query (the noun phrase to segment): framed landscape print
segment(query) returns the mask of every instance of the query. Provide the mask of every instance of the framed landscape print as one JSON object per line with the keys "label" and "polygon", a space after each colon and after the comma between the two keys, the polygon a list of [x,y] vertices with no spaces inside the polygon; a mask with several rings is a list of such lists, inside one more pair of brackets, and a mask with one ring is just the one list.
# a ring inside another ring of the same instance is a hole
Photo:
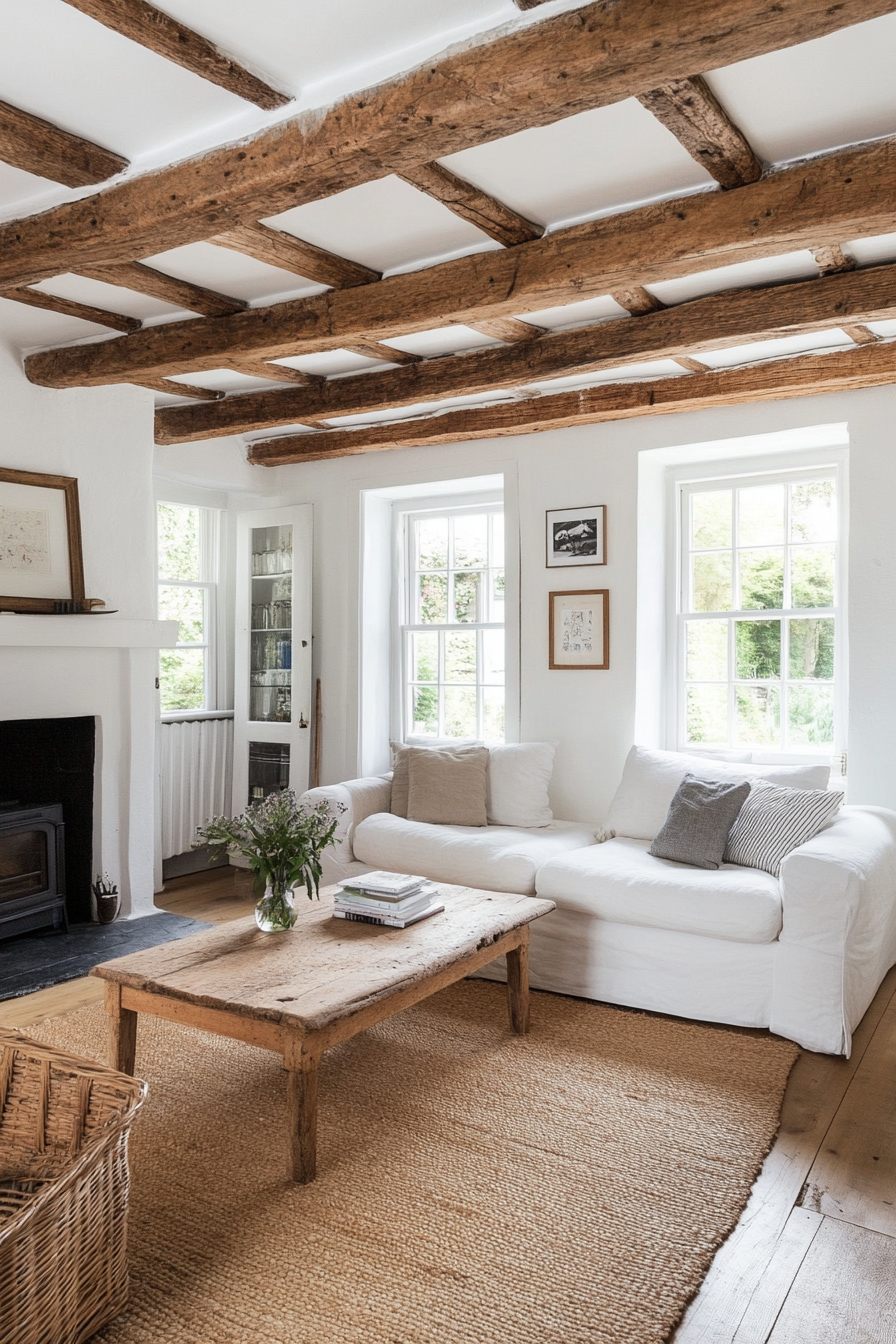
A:
{"label": "framed landscape print", "polygon": [[598,590],[553,592],[549,594],[549,668],[554,669],[574,668],[596,670],[609,669],[609,590]]}
{"label": "framed landscape print", "polygon": [[59,603],[76,604],[79,609],[84,601],[84,587],[77,480],[73,478],[0,468],[0,611],[53,613]]}
{"label": "framed landscape print", "polygon": [[546,567],[602,565],[607,563],[606,550],[607,510],[605,505],[549,510],[546,514]]}

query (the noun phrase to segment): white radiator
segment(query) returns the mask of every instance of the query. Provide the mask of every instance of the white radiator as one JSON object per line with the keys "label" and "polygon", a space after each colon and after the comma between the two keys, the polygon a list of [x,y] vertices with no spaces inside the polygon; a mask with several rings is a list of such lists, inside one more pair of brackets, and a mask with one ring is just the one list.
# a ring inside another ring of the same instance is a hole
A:
{"label": "white radiator", "polygon": [[221,815],[229,811],[233,732],[233,717],[210,717],[164,723],[160,727],[160,794],[162,859],[189,851],[195,836],[195,829],[211,817]]}

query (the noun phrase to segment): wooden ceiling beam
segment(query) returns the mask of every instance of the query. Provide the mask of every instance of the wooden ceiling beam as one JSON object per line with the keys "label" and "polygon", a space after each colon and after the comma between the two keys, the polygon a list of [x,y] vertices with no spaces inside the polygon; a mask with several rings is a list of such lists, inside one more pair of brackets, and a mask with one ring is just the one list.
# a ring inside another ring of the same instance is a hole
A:
{"label": "wooden ceiling beam", "polygon": [[210,41],[144,0],[64,0],[71,6],[116,32],[206,80],[216,84],[241,98],[267,110],[272,110],[292,102],[294,96],[275,89],[222,51]]}
{"label": "wooden ceiling beam", "polygon": [[271,363],[260,360],[243,359],[228,362],[227,367],[250,376],[262,377],[274,381],[304,386],[324,381],[321,376],[307,373],[294,367]]}
{"label": "wooden ceiling beam", "polygon": [[647,381],[614,384],[484,406],[447,411],[438,415],[348,429],[333,429],[263,440],[251,445],[247,460],[256,465],[272,466],[324,460],[373,451],[446,444],[524,434],[637,417],[679,413],[758,401],[767,401],[886,385],[896,380],[896,344],[890,342],[822,355],[809,355],[769,362],[744,368]]}
{"label": "wooden ceiling beam", "polygon": [[625,288],[611,291],[610,297],[633,316],[639,316],[663,310],[665,306],[657,297],[640,285],[632,285]]}
{"label": "wooden ceiling beam", "polygon": [[125,333],[132,333],[138,331],[142,325],[139,320],[88,305],[66,299],[31,288],[24,287],[3,291],[0,297],[63,315],[73,317]]}
{"label": "wooden ceiling beam", "polygon": [[261,262],[287,270],[315,282],[337,288],[344,288],[371,283],[380,279],[379,272],[261,223],[254,222],[238,226],[232,230],[209,238],[211,243],[239,252]]}
{"label": "wooden ceiling beam", "polygon": [[353,338],[343,348],[368,358],[400,365],[415,364],[422,361],[423,356],[415,353],[401,350],[375,341],[362,338]]}
{"label": "wooden ceiling beam", "polygon": [[543,334],[546,329],[529,322],[524,321],[511,317],[499,317],[475,321],[468,324],[471,328],[484,335],[509,343],[531,340]]}
{"label": "wooden ceiling beam", "polygon": [[544,229],[455,174],[436,161],[398,170],[397,174],[402,180],[443,204],[456,215],[471,223],[493,239],[509,247],[541,237]]}
{"label": "wooden ceiling beam", "polygon": [[843,323],[840,328],[858,345],[873,344],[883,339],[863,324]]}
{"label": "wooden ceiling beam", "polygon": [[310,388],[252,393],[210,407],[162,408],[156,415],[156,436],[159,443],[198,440],[304,422],[309,418],[328,419],[409,407],[450,397],[476,395],[501,389],[509,392],[556,377],[602,373],[647,360],[674,359],[694,361],[695,355],[755,341],[836,328],[848,319],[863,321],[896,317],[896,265],[793,284],[720,293],[641,317],[548,334],[527,342],[425,361],[417,365],[350,378],[331,379]]}
{"label": "wooden ceiling beam", "polygon": [[226,316],[245,310],[248,306],[246,302],[170,276],[141,262],[130,262],[116,264],[82,267],[78,273],[83,277],[126,288],[210,317]]}
{"label": "wooden ceiling beam", "polygon": [[49,122],[4,102],[0,102],[0,161],[45,179],[73,188],[99,184],[128,167],[127,159],[82,137],[62,129]]}
{"label": "wooden ceiling beam", "polygon": [[209,389],[166,379],[144,381],[140,385],[154,391],[206,402],[221,401],[225,396],[225,391]]}
{"label": "wooden ceiling beam", "polygon": [[661,86],[639,96],[639,102],[676,137],[691,156],[699,163],[726,189],[740,187],[758,180],[762,173],[762,164],[743,134],[734,124],[702,77],[696,75]]}
{"label": "wooden ceiling beam", "polygon": [[[0,287],[22,285],[98,262],[129,260],[226,233],[234,227],[346,189],[532,127],[544,125],[688,78],[696,70],[725,65],[807,41],[895,10],[896,0],[853,0],[847,5],[821,0],[790,0],[776,4],[727,0],[679,0],[671,6],[645,0],[596,1],[518,29],[488,33],[362,95],[353,94],[331,109],[306,113],[265,130],[249,140],[123,183],[88,199],[69,203],[0,228]],[[116,7],[105,0],[89,0],[103,14]]]}
{"label": "wooden ceiling beam", "polygon": [[595,220],[505,251],[476,254],[364,286],[330,292],[212,320],[198,320],[145,329],[128,339],[40,352],[29,357],[25,366],[32,381],[54,387],[97,385],[213,369],[237,357],[276,359],[347,347],[355,337],[383,341],[455,322],[470,324],[571,303],[641,285],[821,244],[835,230],[844,238],[896,232],[896,137],[797,164],[734,192],[698,194]]}
{"label": "wooden ceiling beam", "polygon": [[814,259],[818,265],[822,275],[836,274],[856,269],[857,262],[845,254],[839,244],[834,244],[821,247],[813,250]]}

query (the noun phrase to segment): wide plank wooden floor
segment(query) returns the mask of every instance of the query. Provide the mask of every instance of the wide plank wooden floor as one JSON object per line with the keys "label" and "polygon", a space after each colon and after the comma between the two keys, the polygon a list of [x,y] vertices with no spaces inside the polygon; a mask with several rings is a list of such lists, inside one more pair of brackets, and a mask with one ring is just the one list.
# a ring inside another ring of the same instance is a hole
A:
{"label": "wide plank wooden floor", "polygon": [[[896,1344],[896,967],[885,980],[857,1032],[850,1061],[804,1052],[795,1066],[787,1088],[780,1132],[734,1233],[718,1253],[704,1283],[674,1337],[674,1344]],[[232,868],[175,879],[155,898],[159,908],[217,923],[249,914],[253,900],[248,874]],[[0,1026],[25,1026],[102,999],[103,981],[85,978],[0,1004]]]}

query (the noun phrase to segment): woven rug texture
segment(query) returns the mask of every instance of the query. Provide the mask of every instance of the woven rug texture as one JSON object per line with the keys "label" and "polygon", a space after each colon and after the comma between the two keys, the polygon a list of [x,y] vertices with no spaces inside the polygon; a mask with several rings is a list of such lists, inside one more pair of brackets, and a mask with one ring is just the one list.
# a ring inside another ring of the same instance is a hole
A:
{"label": "woven rug texture", "polygon": [[[518,1038],[509,1031],[504,986],[475,980],[460,983],[326,1054],[320,1080],[318,1180],[305,1188],[286,1180],[285,1077],[278,1055],[153,1018],[139,1018],[137,1072],[149,1082],[149,1098],[134,1127],[131,1145],[131,1308],[95,1337],[102,1344],[654,1344],[668,1339],[720,1245],[735,1224],[777,1129],[785,1082],[798,1050],[783,1040],[631,1012],[548,994],[534,993],[532,1033]],[[106,1026],[100,1005],[34,1027],[29,1034],[71,1052],[102,1059]]]}

